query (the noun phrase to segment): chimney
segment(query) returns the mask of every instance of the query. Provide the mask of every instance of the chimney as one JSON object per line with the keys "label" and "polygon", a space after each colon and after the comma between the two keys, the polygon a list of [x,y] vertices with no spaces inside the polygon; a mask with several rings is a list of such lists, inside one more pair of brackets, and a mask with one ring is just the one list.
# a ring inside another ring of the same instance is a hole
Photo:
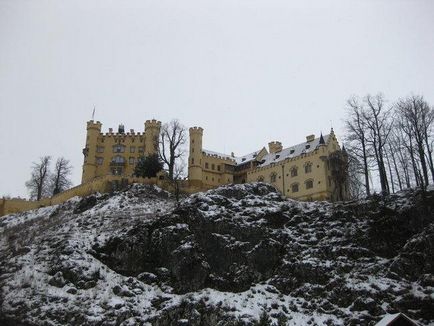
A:
{"label": "chimney", "polygon": [[272,141],[271,143],[270,141],[268,145],[269,149],[269,153],[276,153],[282,151],[282,143],[278,141]]}
{"label": "chimney", "polygon": [[109,133],[113,133],[113,128],[109,128]]}
{"label": "chimney", "polygon": [[311,142],[315,139],[315,135],[314,134],[306,136],[306,142]]}
{"label": "chimney", "polygon": [[234,157],[234,152],[231,152],[231,157],[234,158],[235,156]]}

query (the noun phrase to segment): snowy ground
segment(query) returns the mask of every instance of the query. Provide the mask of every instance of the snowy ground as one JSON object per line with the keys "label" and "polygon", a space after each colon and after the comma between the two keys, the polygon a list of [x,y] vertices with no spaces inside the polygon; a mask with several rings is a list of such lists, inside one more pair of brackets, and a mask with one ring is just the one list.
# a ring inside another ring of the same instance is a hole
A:
{"label": "snowy ground", "polygon": [[[309,283],[303,284],[290,294],[278,290],[271,279],[253,285],[245,291],[237,293],[220,291],[208,288],[185,294],[176,294],[170,285],[147,284],[134,277],[122,275],[109,268],[93,255],[95,246],[104,246],[109,239],[125,237],[137,223],[158,218],[172,212],[175,206],[175,202],[159,189],[134,186],[130,191],[118,193],[112,196],[96,194],[97,204],[81,213],[73,214],[81,199],[73,198],[63,204],[23,213],[10,215],[0,220],[0,256],[1,314],[29,324],[61,325],[65,324],[110,325],[120,324],[125,325],[150,324],[160,316],[183,304],[201,304],[206,307],[216,307],[237,320],[239,324],[250,324],[260,319],[265,311],[271,323],[277,324],[285,320],[285,325],[344,325],[350,316],[362,321],[372,313],[362,309],[354,309],[354,302],[343,308],[326,300],[317,303],[322,307],[312,307],[311,293],[316,287]],[[386,270],[394,259],[375,256],[367,260],[362,256],[356,260],[348,260],[349,252],[354,252],[352,245],[344,243],[347,238],[364,231],[365,224],[352,221],[346,224],[341,221],[335,221],[330,218],[339,208],[329,203],[304,203],[276,198],[277,194],[257,195],[249,194],[240,199],[227,197],[218,192],[211,191],[204,194],[197,194],[185,200],[184,205],[198,205],[198,213],[207,218],[217,220],[229,215],[234,220],[244,220],[260,226],[267,222],[265,217],[286,210],[291,222],[278,231],[283,235],[297,240],[296,245],[303,253],[303,259],[296,263],[310,271],[326,271],[343,270],[336,278],[331,277],[331,281],[353,293],[363,293],[364,305],[369,308],[371,298],[378,298],[383,291],[389,293],[382,304],[377,320],[389,310],[393,301],[409,295],[426,300],[434,301],[434,288],[430,286],[421,286],[419,282],[396,280],[379,271]],[[326,243],[336,243],[336,259],[322,258],[316,254],[316,249]],[[404,210],[412,205],[412,200],[403,195],[388,205]],[[305,221],[301,216],[316,216],[315,225]],[[281,264],[294,264],[286,256]],[[247,191],[241,186],[235,186],[235,191]],[[177,224],[173,227],[185,228],[189,225]],[[252,216],[265,218],[248,220]],[[217,203],[222,201],[227,202],[224,206]],[[318,234],[319,224],[324,225]]]}

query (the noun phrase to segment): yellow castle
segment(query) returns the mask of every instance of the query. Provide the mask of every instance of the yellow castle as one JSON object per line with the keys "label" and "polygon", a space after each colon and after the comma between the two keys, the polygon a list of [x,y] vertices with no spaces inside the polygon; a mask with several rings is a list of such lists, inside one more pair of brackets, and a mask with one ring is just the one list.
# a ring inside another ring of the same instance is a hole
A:
{"label": "yellow castle", "polygon": [[345,149],[341,150],[333,130],[328,134],[317,138],[313,135],[307,136],[305,142],[283,149],[281,142],[273,141],[268,144],[268,150],[264,147],[250,154],[239,156],[224,154],[204,149],[202,145],[203,129],[199,127],[189,128],[190,140],[190,146],[188,166],[188,179],[190,184],[200,188],[210,188],[225,184],[262,181],[273,185],[286,197],[301,200],[328,200],[333,201],[346,199],[348,195],[346,176],[347,172],[346,167],[347,157]]}
{"label": "yellow castle", "polygon": [[[268,150],[264,147],[252,153],[241,156],[229,155],[207,150],[202,147],[203,129],[199,127],[189,128],[190,142],[188,165],[188,179],[179,183],[181,190],[187,194],[205,190],[226,184],[261,181],[272,184],[286,197],[302,200],[343,200],[348,198],[347,181],[347,156],[345,150],[341,150],[333,130],[328,134],[317,138],[313,135],[307,136],[305,142],[283,149],[281,142],[273,141],[268,144]],[[119,183],[138,183],[155,184],[167,190],[172,190],[173,185],[165,179],[163,173],[154,178],[140,178],[133,175],[139,157],[158,153],[158,148],[161,122],[153,119],[144,122],[144,132],[136,132],[131,128],[127,133],[121,124],[115,133],[111,127],[107,133],[101,132],[102,122],[92,120],[88,121],[85,147],[83,150],[84,158],[81,184],[54,196],[36,201],[29,201],[17,198],[0,198],[0,216],[8,214],[61,203],[75,196],[86,196],[96,192],[107,192],[116,190]]]}
{"label": "yellow castle", "polygon": [[83,149],[84,159],[82,175],[82,184],[91,181],[95,178],[108,175],[123,176],[132,176],[137,162],[140,157],[154,154],[158,152],[158,144],[161,125],[161,122],[156,120],[147,120],[144,124],[144,132],[135,132],[133,128],[126,132],[123,125],[119,125],[117,132],[113,132],[111,127],[107,133],[101,133],[101,122],[92,120],[87,122],[87,135],[85,148]]}

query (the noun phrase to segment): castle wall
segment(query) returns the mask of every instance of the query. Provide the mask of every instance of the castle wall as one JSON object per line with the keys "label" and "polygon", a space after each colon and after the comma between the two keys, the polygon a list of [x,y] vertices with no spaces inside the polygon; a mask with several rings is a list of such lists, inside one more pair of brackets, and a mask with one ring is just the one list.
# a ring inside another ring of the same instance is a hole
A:
{"label": "castle wall", "polygon": [[0,200],[0,216],[6,215],[8,214],[31,210],[49,205],[49,199],[44,199],[40,201],[31,201],[23,199],[17,198],[6,199],[5,197]]}
{"label": "castle wall", "polygon": [[158,139],[160,131],[161,122],[154,120],[147,120],[145,123],[145,131],[142,133],[133,131],[120,133],[110,131],[106,133],[101,133],[101,123],[97,122],[89,121],[87,125],[87,135],[84,153],[85,154],[83,168],[82,183],[87,183],[95,178],[110,175],[121,175],[127,177],[133,175],[135,167],[140,157],[157,153]]}
{"label": "castle wall", "polygon": [[[326,163],[321,157],[325,156],[328,149],[324,146],[302,157],[301,156],[288,160],[253,170],[247,174],[247,182],[263,181],[271,184],[277,188],[284,196],[295,199],[314,200],[320,199],[323,200],[330,196],[328,186],[328,180],[326,172]],[[311,171],[306,173],[305,167],[309,163],[311,167]],[[294,168],[298,173],[294,177],[291,172]],[[312,187],[308,188],[308,181],[312,181]],[[298,185],[297,191],[293,187],[293,185]]]}
{"label": "castle wall", "polygon": [[229,184],[234,182],[233,170],[235,162],[229,159],[210,155],[202,154],[202,168],[203,172],[202,179],[202,183],[207,186],[215,187],[220,185]]}

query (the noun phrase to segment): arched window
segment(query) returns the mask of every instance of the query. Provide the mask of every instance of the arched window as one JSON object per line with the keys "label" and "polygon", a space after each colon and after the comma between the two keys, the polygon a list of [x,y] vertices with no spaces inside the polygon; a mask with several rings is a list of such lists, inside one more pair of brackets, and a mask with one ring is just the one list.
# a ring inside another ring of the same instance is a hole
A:
{"label": "arched window", "polygon": [[290,171],[291,175],[291,177],[294,177],[298,175],[298,171],[297,167],[293,166],[295,167],[292,167]]}
{"label": "arched window", "polygon": [[308,179],[310,180],[306,180],[305,183],[306,189],[310,189],[313,188],[313,179]]}
{"label": "arched window", "polygon": [[257,180],[259,182],[263,182],[264,181],[264,177],[262,175],[258,177]]}
{"label": "arched window", "polygon": [[272,174],[271,172],[270,178],[270,182],[272,183],[276,182],[276,179],[277,175],[274,171]]}
{"label": "arched window", "polygon": [[297,183],[295,183],[291,185],[291,190],[294,194],[295,193],[299,191],[299,184]]}
{"label": "arched window", "polygon": [[311,162],[307,162],[304,167],[305,169],[305,173],[311,173],[312,171],[312,164]]}

